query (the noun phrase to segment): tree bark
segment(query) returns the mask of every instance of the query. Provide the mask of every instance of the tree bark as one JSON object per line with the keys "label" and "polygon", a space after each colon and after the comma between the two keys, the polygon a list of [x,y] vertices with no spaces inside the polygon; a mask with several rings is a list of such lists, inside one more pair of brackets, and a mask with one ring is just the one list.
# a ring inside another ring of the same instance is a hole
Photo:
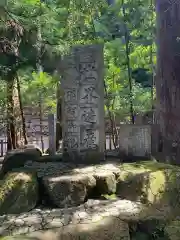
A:
{"label": "tree bark", "polygon": [[61,97],[60,84],[58,81],[57,86],[57,115],[56,130],[56,150],[60,149],[59,148],[60,142],[61,139],[62,141],[62,129],[61,122],[62,118],[62,114],[61,99],[62,101]]}
{"label": "tree bark", "polygon": [[28,144],[27,136],[26,131],[26,124],[24,115],[23,108],[21,93],[20,81],[19,80],[18,75],[16,76],[17,82],[17,88],[19,100],[19,105],[21,117],[22,125],[22,131],[24,140],[24,144]]}
{"label": "tree bark", "polygon": [[16,81],[15,76],[13,73],[9,73],[8,75],[7,82],[7,150],[10,150],[18,148],[20,145],[24,144],[23,131],[23,127],[20,108],[18,91],[17,84],[17,79]]}
{"label": "tree bark", "polygon": [[[130,35],[129,35],[126,22],[125,22],[124,23],[124,29],[125,45],[126,59],[128,75],[129,91],[129,99],[130,111],[130,115],[131,123],[134,124],[135,122],[134,110],[133,99],[133,93],[132,76],[131,70],[130,57],[130,50],[129,46],[130,42]],[[126,15],[125,7],[124,4],[124,0],[122,2],[122,11],[124,19],[124,21],[125,21]]]}
{"label": "tree bark", "polygon": [[159,124],[160,130],[160,134],[162,141],[162,148],[163,160],[175,164],[180,164],[180,122],[179,124],[180,116],[180,43],[178,40],[180,36],[180,1],[156,0],[157,26],[157,74],[156,79],[157,101],[156,109],[157,115],[157,121]]}
{"label": "tree bark", "polygon": [[13,111],[13,85],[14,79],[9,79],[8,77],[7,86],[7,149],[8,151],[16,148],[16,140],[14,121],[15,122]]}

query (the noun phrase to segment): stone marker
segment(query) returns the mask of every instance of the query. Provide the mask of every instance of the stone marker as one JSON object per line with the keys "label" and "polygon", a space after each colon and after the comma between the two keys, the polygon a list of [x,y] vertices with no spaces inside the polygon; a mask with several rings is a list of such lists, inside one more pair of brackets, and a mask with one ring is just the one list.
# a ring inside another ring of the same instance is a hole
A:
{"label": "stone marker", "polygon": [[151,155],[151,126],[149,125],[132,125],[128,124],[130,125],[121,125],[120,130],[119,139],[120,153],[122,153],[128,156],[141,157],[147,157]]}
{"label": "stone marker", "polygon": [[62,78],[61,82],[63,94],[62,111],[62,115],[63,119],[62,123],[63,131],[63,141],[64,139],[63,147],[64,151],[67,151],[71,159],[83,161],[84,159],[92,161],[103,160],[104,158],[105,135],[104,126],[104,93],[103,70],[103,45],[89,45],[87,46],[78,46],[73,48],[70,55],[65,57],[62,59],[61,66],[61,70]]}

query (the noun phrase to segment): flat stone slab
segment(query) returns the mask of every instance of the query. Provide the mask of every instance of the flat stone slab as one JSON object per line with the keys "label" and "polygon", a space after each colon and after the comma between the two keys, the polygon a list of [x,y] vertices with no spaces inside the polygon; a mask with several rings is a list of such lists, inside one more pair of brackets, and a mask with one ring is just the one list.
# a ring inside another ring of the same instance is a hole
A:
{"label": "flat stone slab", "polygon": [[31,161],[27,161],[24,166],[25,168],[32,169],[32,170],[35,169],[37,173],[38,177],[42,177],[51,175],[56,174],[56,175],[59,174],[71,172],[76,166],[70,163],[58,162],[48,162],[50,161],[45,162]]}
{"label": "flat stone slab", "polygon": [[[89,229],[95,223],[101,225],[101,221],[111,224],[112,219],[119,219],[121,225],[122,221],[126,222],[131,221],[135,221],[152,219],[159,219],[166,220],[170,215],[170,210],[167,208],[158,209],[156,208],[148,207],[140,203],[126,200],[89,200],[88,202],[78,207],[63,209],[36,209],[32,211],[18,215],[8,215],[0,216],[0,236],[16,235],[23,234],[28,234],[46,230],[51,229],[57,230],[62,232],[65,226],[71,229],[80,229],[83,223],[84,229]],[[123,225],[122,229],[127,228],[128,227],[122,224]],[[125,238],[121,239],[129,239],[127,234]],[[122,235],[124,236],[124,232]]]}
{"label": "flat stone slab", "polygon": [[49,176],[49,175],[67,173],[75,173],[73,174],[81,173],[83,174],[92,173],[92,176],[97,170],[100,171],[108,171],[106,170],[113,172],[114,174],[118,174],[121,171],[118,166],[119,164],[108,163],[87,166],[82,164],[78,165],[79,164],[76,165],[72,163],[58,162],[52,162],[46,161],[48,162],[27,161],[25,164],[25,167],[29,169],[34,169],[37,171],[38,177]]}

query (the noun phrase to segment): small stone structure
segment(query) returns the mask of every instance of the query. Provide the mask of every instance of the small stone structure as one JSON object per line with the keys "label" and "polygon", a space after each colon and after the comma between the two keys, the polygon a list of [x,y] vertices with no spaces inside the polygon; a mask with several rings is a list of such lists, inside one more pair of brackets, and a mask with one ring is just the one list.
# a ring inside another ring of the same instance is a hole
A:
{"label": "small stone structure", "polygon": [[119,133],[119,139],[120,153],[122,153],[126,155],[126,156],[143,157],[147,157],[151,155],[151,126],[149,125],[121,125]]}
{"label": "small stone structure", "polygon": [[104,159],[105,134],[104,125],[104,94],[103,71],[103,45],[90,45],[86,46],[74,47],[70,55],[65,57],[62,59],[61,66],[61,70],[62,78],[61,82],[63,93],[62,113],[63,121],[62,125],[63,129],[64,149],[66,149],[68,153],[71,153],[71,157],[78,156],[82,160],[88,156],[92,159],[91,152],[93,153],[93,159],[95,156],[94,152],[98,155],[97,158],[100,159],[100,158]]}

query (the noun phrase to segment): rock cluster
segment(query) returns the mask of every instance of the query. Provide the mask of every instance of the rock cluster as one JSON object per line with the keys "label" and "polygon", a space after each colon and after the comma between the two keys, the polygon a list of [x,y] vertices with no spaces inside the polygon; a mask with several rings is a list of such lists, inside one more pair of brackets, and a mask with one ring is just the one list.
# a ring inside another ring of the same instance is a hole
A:
{"label": "rock cluster", "polygon": [[[13,154],[6,156],[4,163],[6,166],[6,172],[2,167],[0,186],[0,221],[0,235],[4,236],[9,235],[26,234],[30,232],[45,231],[51,229],[58,228],[58,231],[53,232],[55,239],[88,239],[122,239],[124,240],[146,238],[137,234],[140,228],[141,235],[150,220],[151,232],[157,232],[154,228],[158,226],[163,230],[161,234],[171,235],[175,228],[177,235],[178,217],[180,213],[180,168],[170,165],[153,162],[145,162],[126,164],[106,164],[87,166],[55,161],[43,161],[47,158],[43,157],[25,160],[23,153],[23,160],[19,166],[18,160],[13,160]],[[15,152],[15,159],[22,154]],[[11,165],[9,161],[14,161]],[[111,199],[104,201],[101,199]],[[10,214],[19,214],[17,215],[8,215]],[[44,209],[45,206],[49,210]],[[161,221],[156,223],[153,221]],[[162,239],[166,239],[164,235]],[[173,240],[176,238],[168,238]]]}

